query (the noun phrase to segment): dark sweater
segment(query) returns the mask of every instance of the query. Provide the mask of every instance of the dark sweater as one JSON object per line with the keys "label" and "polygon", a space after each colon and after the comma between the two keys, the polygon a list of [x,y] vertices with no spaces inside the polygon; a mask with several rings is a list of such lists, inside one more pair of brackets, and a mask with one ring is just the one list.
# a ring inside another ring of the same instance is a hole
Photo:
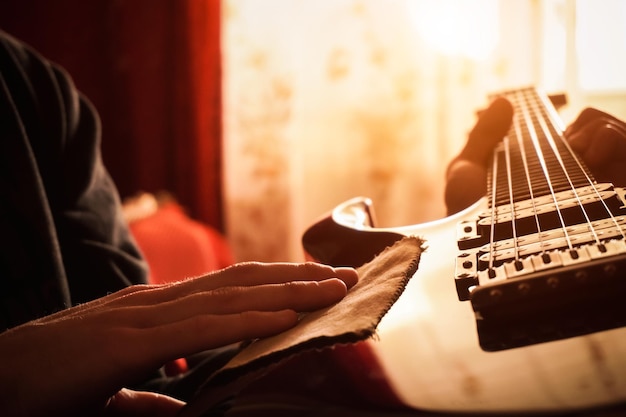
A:
{"label": "dark sweater", "polygon": [[102,163],[100,151],[100,124],[98,116],[90,103],[77,92],[69,76],[63,70],[0,30],[0,190],[0,284],[0,331],[56,311],[103,296],[132,284],[145,282],[147,274],[146,267],[121,215],[121,206],[116,188]]}

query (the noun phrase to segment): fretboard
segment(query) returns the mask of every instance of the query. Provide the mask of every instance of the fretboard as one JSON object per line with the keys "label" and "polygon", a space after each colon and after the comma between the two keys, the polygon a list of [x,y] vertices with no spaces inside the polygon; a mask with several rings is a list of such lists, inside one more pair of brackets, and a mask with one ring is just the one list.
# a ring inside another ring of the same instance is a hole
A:
{"label": "fretboard", "polygon": [[514,117],[512,125],[506,138],[495,151],[489,183],[490,204],[498,206],[511,204],[511,197],[514,203],[589,185],[594,181],[591,174],[581,161],[571,150],[562,135],[563,128],[554,108],[546,96],[541,94],[534,88],[524,88],[498,94],[508,99],[514,107]]}

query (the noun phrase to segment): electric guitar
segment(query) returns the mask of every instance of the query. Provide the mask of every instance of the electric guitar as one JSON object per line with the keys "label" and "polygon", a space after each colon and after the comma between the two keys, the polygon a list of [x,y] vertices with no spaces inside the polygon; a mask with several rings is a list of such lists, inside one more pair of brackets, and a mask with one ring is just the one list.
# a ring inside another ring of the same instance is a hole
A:
{"label": "electric guitar", "polygon": [[500,93],[514,105],[514,119],[508,134],[493,152],[488,182],[488,196],[461,212],[438,221],[405,227],[378,228],[374,223],[372,202],[366,198],[355,198],[336,207],[330,215],[309,228],[303,236],[303,246],[310,258],[329,264],[359,266],[401,237],[412,234],[424,238],[426,246],[418,270],[402,295],[380,323],[377,338],[357,346],[348,357],[351,369],[361,369],[360,386],[375,386],[374,392],[387,392],[404,405],[420,409],[450,412],[541,412],[574,410],[626,401],[626,297],[626,191],[609,183],[598,183],[562,136],[563,125],[548,98],[532,87]]}

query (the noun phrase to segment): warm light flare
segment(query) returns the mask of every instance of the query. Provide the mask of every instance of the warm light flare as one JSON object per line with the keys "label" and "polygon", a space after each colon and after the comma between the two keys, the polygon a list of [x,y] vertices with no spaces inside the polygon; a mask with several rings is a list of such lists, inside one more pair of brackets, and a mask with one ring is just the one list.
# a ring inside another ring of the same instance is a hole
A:
{"label": "warm light flare", "polygon": [[408,0],[407,4],[410,15],[419,34],[428,45],[435,50],[445,55],[452,56],[459,56],[479,60],[488,58],[495,48],[499,40],[498,31],[498,2],[494,0],[477,0],[473,1],[457,0]]}
{"label": "warm light flare", "polygon": [[579,81],[583,90],[598,92],[626,92],[626,2],[619,0],[605,0],[600,8],[598,1],[584,0],[578,0],[576,4],[577,21],[576,30],[576,45]]}

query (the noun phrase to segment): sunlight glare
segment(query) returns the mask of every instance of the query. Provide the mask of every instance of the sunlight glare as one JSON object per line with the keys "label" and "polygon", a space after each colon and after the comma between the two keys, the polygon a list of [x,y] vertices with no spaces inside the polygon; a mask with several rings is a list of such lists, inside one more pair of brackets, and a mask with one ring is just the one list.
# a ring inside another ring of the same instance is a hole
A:
{"label": "sunlight glare", "polygon": [[459,0],[407,0],[407,6],[412,20],[418,33],[429,46],[439,53],[450,56],[458,56],[478,60],[486,59],[492,54],[498,44],[499,36],[498,2],[494,0],[477,0],[473,1]]}
{"label": "sunlight glare", "polygon": [[576,45],[580,86],[586,91],[605,92],[616,91],[625,92],[626,88],[626,5],[622,0],[605,0],[602,7],[598,7],[598,2],[589,0],[576,0]]}

